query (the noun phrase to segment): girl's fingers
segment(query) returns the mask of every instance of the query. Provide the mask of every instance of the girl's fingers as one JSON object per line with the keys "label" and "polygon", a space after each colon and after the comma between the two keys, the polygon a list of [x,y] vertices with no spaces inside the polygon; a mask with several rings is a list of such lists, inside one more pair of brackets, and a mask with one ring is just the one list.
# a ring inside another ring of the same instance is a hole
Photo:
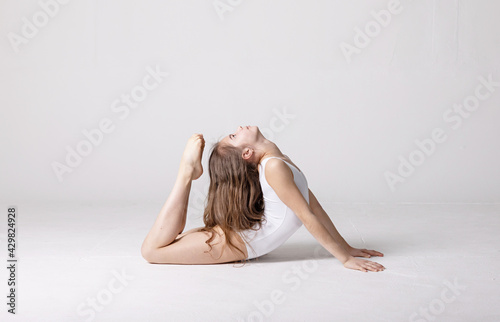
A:
{"label": "girl's fingers", "polygon": [[380,256],[382,257],[383,255],[384,254],[374,250],[363,250],[366,252],[374,256]]}
{"label": "girl's fingers", "polygon": [[370,269],[372,271],[376,271],[383,270],[386,268],[381,265],[377,263],[367,263],[365,267],[366,268]]}
{"label": "girl's fingers", "polygon": [[376,263],[376,265],[372,265],[372,266],[377,268],[380,269],[385,269],[385,267],[383,265]]}

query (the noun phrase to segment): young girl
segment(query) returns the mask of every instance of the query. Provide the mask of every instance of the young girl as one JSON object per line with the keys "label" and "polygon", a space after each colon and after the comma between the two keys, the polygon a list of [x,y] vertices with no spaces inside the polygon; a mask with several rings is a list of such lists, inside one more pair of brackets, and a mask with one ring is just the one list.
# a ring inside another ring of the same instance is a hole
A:
{"label": "young girl", "polygon": [[379,251],[353,248],[344,240],[308,186],[305,175],[274,143],[264,137],[257,126],[240,126],[237,131],[225,137],[214,145],[210,154],[209,165],[210,184],[207,199],[207,205],[203,216],[205,227],[197,228],[184,232],[191,182],[201,176],[203,172],[201,161],[205,142],[202,134],[195,134],[188,140],[181,161],[177,179],[171,192],[160,212],[152,228],[144,240],[141,250],[142,255],[149,263],[176,264],[209,264],[233,262],[255,258],[268,253],[280,246],[303,224],[325,249],[343,263],[344,267],[362,271],[383,271],[385,267],[375,262],[355,257],[384,256]]}

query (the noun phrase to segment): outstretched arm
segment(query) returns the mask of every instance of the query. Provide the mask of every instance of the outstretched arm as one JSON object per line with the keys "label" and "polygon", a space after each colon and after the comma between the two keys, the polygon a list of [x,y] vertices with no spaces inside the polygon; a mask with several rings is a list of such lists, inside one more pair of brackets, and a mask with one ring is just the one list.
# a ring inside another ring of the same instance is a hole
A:
{"label": "outstretched arm", "polygon": [[383,254],[375,250],[361,249],[354,248],[349,245],[340,234],[331,220],[328,214],[324,210],[315,196],[309,188],[309,203],[313,213],[329,232],[337,243],[339,243],[351,256],[360,257],[383,256]]}
{"label": "outstretched arm", "polygon": [[296,214],[303,223],[306,228],[324,248],[340,261],[343,263],[344,267],[364,271],[380,271],[384,269],[383,265],[370,261],[356,258],[349,254],[345,248],[335,240],[327,229],[313,212],[306,200],[296,185],[293,178],[293,174],[290,169],[283,161],[276,159],[270,159],[266,165],[265,170],[265,175],[268,182],[283,203],[284,203]]}
{"label": "outstretched arm", "polygon": [[309,202],[311,209],[314,214],[318,219],[325,227],[336,241],[338,243],[346,249],[348,252],[351,247],[344,239],[337,230],[327,213],[324,210],[310,189],[309,190]]}

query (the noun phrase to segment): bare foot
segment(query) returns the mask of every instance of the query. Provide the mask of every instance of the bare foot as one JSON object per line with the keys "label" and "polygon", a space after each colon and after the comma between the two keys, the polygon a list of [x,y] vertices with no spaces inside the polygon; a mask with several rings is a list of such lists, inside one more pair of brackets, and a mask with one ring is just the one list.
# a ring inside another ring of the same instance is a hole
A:
{"label": "bare foot", "polygon": [[202,165],[201,163],[202,155],[205,145],[205,141],[202,134],[193,134],[188,140],[181,161],[181,170],[186,172],[191,178],[191,180],[196,180],[202,175],[203,171]]}

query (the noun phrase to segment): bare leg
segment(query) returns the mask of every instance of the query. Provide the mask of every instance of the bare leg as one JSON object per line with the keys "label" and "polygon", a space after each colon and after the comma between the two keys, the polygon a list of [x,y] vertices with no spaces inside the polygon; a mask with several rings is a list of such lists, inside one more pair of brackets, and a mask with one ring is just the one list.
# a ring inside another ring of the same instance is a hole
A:
{"label": "bare leg", "polygon": [[152,228],[143,242],[141,250],[143,253],[152,249],[157,249],[171,244],[175,239],[183,230],[185,226],[188,203],[192,180],[195,180],[201,176],[203,171],[201,160],[205,142],[202,134],[195,134],[190,137],[187,143],[182,157],[177,177],[173,188],[168,198],[162,208]]}

